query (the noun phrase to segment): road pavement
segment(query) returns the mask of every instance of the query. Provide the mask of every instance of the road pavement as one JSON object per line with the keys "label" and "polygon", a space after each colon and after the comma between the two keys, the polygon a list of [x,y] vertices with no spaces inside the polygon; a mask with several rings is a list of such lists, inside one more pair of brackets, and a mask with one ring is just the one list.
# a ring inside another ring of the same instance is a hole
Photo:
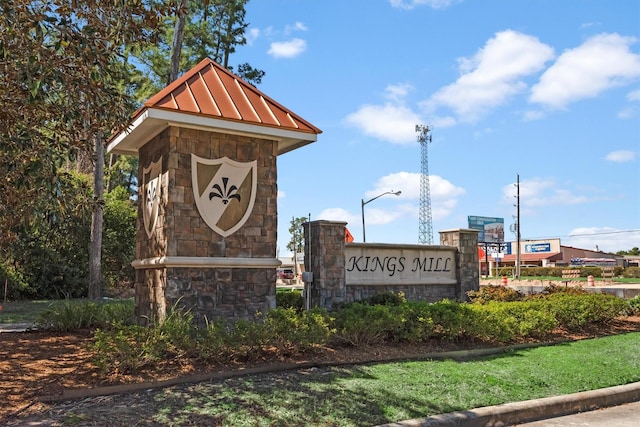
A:
{"label": "road pavement", "polygon": [[522,424],[516,424],[520,427],[570,427],[574,426],[578,427],[636,427],[640,426],[640,401],[636,402],[570,415]]}

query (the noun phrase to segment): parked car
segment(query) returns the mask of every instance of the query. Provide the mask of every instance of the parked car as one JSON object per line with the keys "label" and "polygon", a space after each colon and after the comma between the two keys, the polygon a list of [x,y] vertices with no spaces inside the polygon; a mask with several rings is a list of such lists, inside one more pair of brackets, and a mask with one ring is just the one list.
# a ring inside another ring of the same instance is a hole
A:
{"label": "parked car", "polygon": [[294,279],[295,275],[292,269],[282,269],[277,271],[277,278],[282,279]]}

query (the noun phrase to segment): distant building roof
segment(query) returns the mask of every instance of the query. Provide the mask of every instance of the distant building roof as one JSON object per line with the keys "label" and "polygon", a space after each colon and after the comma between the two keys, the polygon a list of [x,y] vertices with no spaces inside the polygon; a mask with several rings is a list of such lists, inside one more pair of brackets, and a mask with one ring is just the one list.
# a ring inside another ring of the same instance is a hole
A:
{"label": "distant building roof", "polygon": [[278,141],[278,154],[282,154],[315,141],[321,130],[261,92],[211,59],[206,59],[145,102],[143,106],[133,114],[132,122],[126,130],[114,136],[109,142],[107,150],[116,153],[137,155],[140,147],[168,126],[175,126],[238,133],[257,136]]}

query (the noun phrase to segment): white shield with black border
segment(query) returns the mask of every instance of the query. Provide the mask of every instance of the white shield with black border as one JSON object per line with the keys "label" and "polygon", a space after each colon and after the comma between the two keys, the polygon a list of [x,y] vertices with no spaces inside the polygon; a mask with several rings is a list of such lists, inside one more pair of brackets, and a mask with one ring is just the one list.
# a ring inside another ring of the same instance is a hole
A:
{"label": "white shield with black border", "polygon": [[153,162],[147,167],[143,169],[142,179],[143,195],[143,207],[142,205],[144,227],[148,237],[151,238],[155,229],[157,221],[160,201],[161,187],[162,157],[157,162]]}
{"label": "white shield with black border", "polygon": [[196,205],[201,216],[207,225],[213,230],[224,237],[231,235],[244,225],[251,214],[255,201],[257,186],[257,161],[245,162],[238,162],[225,157],[217,159],[204,159],[192,153],[192,183]]}

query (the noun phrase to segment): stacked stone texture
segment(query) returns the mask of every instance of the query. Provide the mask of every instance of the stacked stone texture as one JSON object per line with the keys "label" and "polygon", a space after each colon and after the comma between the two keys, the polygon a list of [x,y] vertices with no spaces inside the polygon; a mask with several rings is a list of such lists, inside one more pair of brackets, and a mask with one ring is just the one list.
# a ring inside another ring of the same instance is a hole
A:
{"label": "stacked stone texture", "polygon": [[[140,148],[140,177],[145,166],[162,157],[162,193],[157,225],[151,238],[147,237],[142,220],[142,211],[138,214],[136,256],[138,260],[159,257],[186,257],[275,258],[277,231],[277,202],[276,141],[184,128],[170,127]],[[254,318],[275,306],[275,268],[210,268],[162,267],[138,269],[136,273],[136,299],[139,318],[162,318],[167,309],[177,303],[191,310],[199,321],[221,317],[232,318]],[[212,230],[201,217],[198,211],[192,186],[191,153],[206,159],[228,158],[241,162],[257,161],[257,193],[252,212],[246,223],[232,235],[224,237]]]}
{"label": "stacked stone texture", "polygon": [[314,280],[307,288],[311,296],[310,305],[323,307],[330,310],[343,303],[364,300],[377,294],[388,292],[403,292],[408,300],[434,302],[446,299],[467,300],[466,292],[479,289],[479,281],[477,251],[477,230],[455,230],[441,232],[441,245],[445,246],[456,247],[456,271],[457,285],[420,284],[412,285],[347,285],[345,278],[345,222],[315,221],[305,224],[305,269],[314,273]]}

